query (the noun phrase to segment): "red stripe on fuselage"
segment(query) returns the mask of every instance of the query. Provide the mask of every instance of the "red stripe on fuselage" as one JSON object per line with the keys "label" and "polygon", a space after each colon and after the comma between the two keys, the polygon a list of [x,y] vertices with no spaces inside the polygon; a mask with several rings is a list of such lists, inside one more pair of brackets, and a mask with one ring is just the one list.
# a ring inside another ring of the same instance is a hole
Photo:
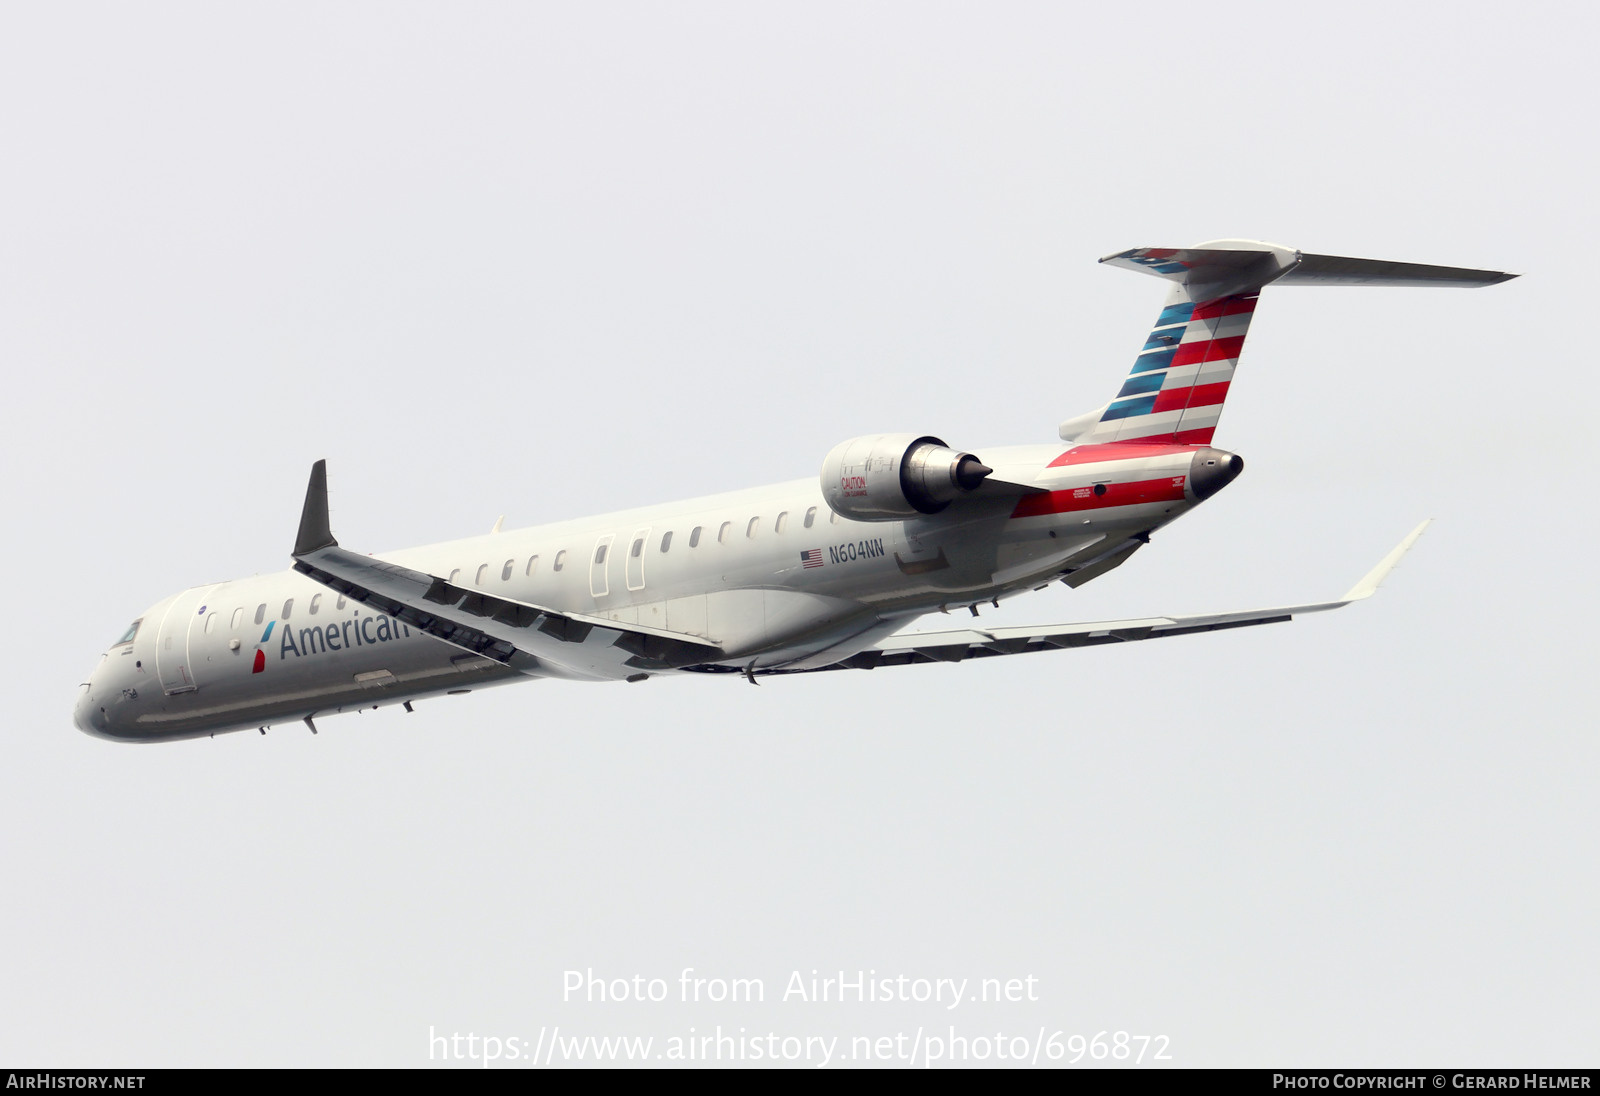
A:
{"label": "red stripe on fuselage", "polygon": [[1170,430],[1163,435],[1152,435],[1151,440],[1132,443],[1125,441],[1080,445],[1068,450],[1050,462],[1046,467],[1056,467],[1110,461],[1136,459],[1170,455],[1180,450],[1186,453],[1193,452],[1185,445],[1171,444],[1166,440],[1171,434]]}
{"label": "red stripe on fuselage", "polygon": [[[1176,446],[1192,447],[1197,446],[1208,446],[1212,443],[1215,427],[1205,427],[1174,432],[1166,431],[1141,438],[1127,439],[1133,446],[1146,445],[1158,441],[1165,442],[1170,441]],[[1113,444],[1125,444],[1121,442]]]}
{"label": "red stripe on fuselage", "polygon": [[1178,475],[1123,483],[1105,483],[1105,494],[1096,494],[1093,486],[1089,486],[1024,496],[1013,510],[1012,518],[1025,518],[1112,507],[1183,500],[1186,476]]}

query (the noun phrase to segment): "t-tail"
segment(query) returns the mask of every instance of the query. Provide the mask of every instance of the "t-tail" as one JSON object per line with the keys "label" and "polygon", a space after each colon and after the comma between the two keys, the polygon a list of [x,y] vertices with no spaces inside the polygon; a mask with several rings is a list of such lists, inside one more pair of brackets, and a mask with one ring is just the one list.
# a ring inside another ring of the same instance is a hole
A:
{"label": "t-tail", "polygon": [[1210,446],[1261,291],[1267,285],[1328,285],[1478,287],[1504,282],[1517,275],[1502,272],[1311,254],[1257,241],[1220,240],[1184,249],[1138,248],[1108,256],[1099,261],[1154,275],[1174,283],[1158,317],[1122,388],[1107,406],[1062,423],[1061,438],[1085,444],[1137,441]]}

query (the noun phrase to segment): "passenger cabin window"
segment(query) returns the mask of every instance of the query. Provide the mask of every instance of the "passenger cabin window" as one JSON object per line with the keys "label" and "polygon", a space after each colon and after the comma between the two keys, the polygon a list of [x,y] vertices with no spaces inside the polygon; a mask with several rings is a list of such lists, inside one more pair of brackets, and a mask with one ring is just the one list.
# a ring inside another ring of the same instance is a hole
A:
{"label": "passenger cabin window", "polygon": [[454,584],[460,574],[460,568],[456,568],[451,570],[447,580],[449,583]]}
{"label": "passenger cabin window", "polygon": [[601,542],[597,547],[593,562],[597,565],[603,564],[606,558],[607,544]]}
{"label": "passenger cabin window", "polygon": [[803,523],[804,527],[810,529],[813,525],[817,512],[817,508],[813,506],[808,509],[805,515]]}
{"label": "passenger cabin window", "polygon": [[660,547],[660,552],[665,553],[669,550],[673,534],[670,530],[662,536]]}
{"label": "passenger cabin window", "polygon": [[486,562],[478,567],[475,577],[475,585],[482,586],[489,566]]}
{"label": "passenger cabin window", "polygon": [[567,554],[567,550],[559,550],[555,557],[553,565],[553,569],[558,572],[563,569],[565,558]]}
{"label": "passenger cabin window", "polygon": [[531,577],[535,572],[539,556],[536,554],[529,557],[525,570],[525,575]]}
{"label": "passenger cabin window", "polygon": [[721,526],[718,533],[717,539],[719,543],[727,544],[729,533],[731,529],[731,522],[724,522]]}
{"label": "passenger cabin window", "polygon": [[319,592],[311,598],[308,608],[308,613],[314,615],[318,612],[320,605],[320,600],[323,595]]}
{"label": "passenger cabin window", "polygon": [[692,549],[698,547],[702,531],[702,527],[696,525],[691,532],[689,541],[689,545]]}
{"label": "passenger cabin window", "polygon": [[840,521],[840,515],[836,512],[830,512],[829,519],[831,524],[838,524]]}
{"label": "passenger cabin window", "polygon": [[259,604],[254,617],[254,623],[257,625],[263,624],[267,608],[266,603]]}
{"label": "passenger cabin window", "polygon": [[230,628],[236,630],[241,626],[244,613],[244,609],[241,607],[235,609],[232,615],[230,623]]}
{"label": "passenger cabin window", "polygon": [[787,520],[787,512],[781,512],[778,516],[775,523],[775,532],[781,534],[785,532]]}
{"label": "passenger cabin window", "polygon": [[509,559],[504,562],[502,570],[501,577],[501,581],[508,581],[512,574],[514,568],[515,560]]}
{"label": "passenger cabin window", "polygon": [[210,634],[214,631],[218,615],[214,612],[207,615],[204,628],[205,634]]}
{"label": "passenger cabin window", "polygon": [[293,597],[286,600],[282,608],[281,618],[287,620],[290,618],[293,606]]}
{"label": "passenger cabin window", "polygon": [[341,611],[346,607],[347,601],[346,596],[340,595],[336,601],[336,611]]}
{"label": "passenger cabin window", "polygon": [[644,537],[638,537],[633,543],[631,547],[630,556],[635,559],[640,558],[644,543]]}
{"label": "passenger cabin window", "polygon": [[758,528],[760,520],[759,516],[750,518],[747,526],[747,530],[746,534],[747,538],[753,538]]}

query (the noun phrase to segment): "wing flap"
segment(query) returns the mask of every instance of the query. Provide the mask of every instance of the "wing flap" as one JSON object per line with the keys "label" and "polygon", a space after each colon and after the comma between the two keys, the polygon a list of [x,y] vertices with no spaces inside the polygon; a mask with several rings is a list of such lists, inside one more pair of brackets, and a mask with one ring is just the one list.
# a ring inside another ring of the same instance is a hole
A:
{"label": "wing flap", "polygon": [[[1044,626],[1007,627],[899,634],[886,638],[873,647],[839,663],[818,669],[871,668],[927,662],[958,662],[966,659],[1018,654],[1162,638],[1284,622],[1301,615],[1334,610],[1371,596],[1430,523],[1425,520],[1339,600],[1223,613],[1159,617]],[[778,670],[773,672],[815,672]]]}

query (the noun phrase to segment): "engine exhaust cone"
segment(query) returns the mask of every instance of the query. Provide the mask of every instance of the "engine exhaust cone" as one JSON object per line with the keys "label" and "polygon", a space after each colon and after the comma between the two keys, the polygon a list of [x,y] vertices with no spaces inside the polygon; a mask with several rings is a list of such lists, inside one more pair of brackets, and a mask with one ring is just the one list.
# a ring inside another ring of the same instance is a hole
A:
{"label": "engine exhaust cone", "polygon": [[958,465],[955,476],[958,486],[965,490],[972,490],[979,486],[985,478],[992,474],[993,469],[983,464],[976,458],[969,455],[962,458]]}

